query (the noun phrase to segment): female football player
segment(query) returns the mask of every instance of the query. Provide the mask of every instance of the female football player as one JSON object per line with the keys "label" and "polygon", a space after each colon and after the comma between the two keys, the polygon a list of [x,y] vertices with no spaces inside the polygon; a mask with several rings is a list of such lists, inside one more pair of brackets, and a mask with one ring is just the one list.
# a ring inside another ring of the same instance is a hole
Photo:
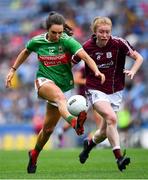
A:
{"label": "female football player", "polygon": [[73,127],[78,135],[83,134],[84,130],[83,125],[86,118],[86,112],[81,112],[77,118],[73,116],[68,112],[66,104],[66,99],[65,95],[69,93],[74,86],[73,77],[71,69],[71,59],[72,55],[76,55],[85,61],[88,65],[96,77],[101,80],[103,84],[105,80],[105,76],[98,69],[94,61],[84,50],[80,44],[73,38],[67,35],[64,31],[69,31],[68,27],[65,23],[65,20],[63,16],[57,13],[53,13],[48,16],[46,21],[47,31],[46,33],[33,37],[27,44],[25,48],[19,54],[9,72],[6,79],[6,87],[11,87],[11,81],[13,77],[15,72],[19,67],[28,57],[32,52],[36,53],[38,57],[39,65],[38,70],[36,74],[35,87],[37,91],[38,96],[48,101],[47,104],[43,127],[39,133],[35,147],[33,150],[29,151],[29,161],[27,169],[28,173],[35,173],[36,169],[36,165],[38,156],[40,152],[48,140],[61,116]]}
{"label": "female football player", "polygon": [[[103,117],[103,122],[98,130],[97,130],[92,139],[84,139],[84,148],[79,157],[81,163],[85,163],[88,157],[91,150],[99,143],[104,141],[107,137],[111,145],[119,170],[122,171],[130,162],[130,158],[121,153],[119,135],[117,129],[117,117],[116,113],[119,109],[122,100],[122,96],[124,85],[125,75],[132,79],[133,79],[141,65],[143,61],[142,56],[124,39],[117,37],[111,35],[112,28],[112,24],[111,20],[107,17],[96,17],[92,24],[92,29],[93,33],[92,37],[85,42],[83,46],[84,50],[94,59],[100,71],[105,75],[106,79],[105,83],[102,85],[100,79],[96,78],[87,64],[85,68],[86,80],[86,92],[87,96],[91,103],[93,108]],[[135,61],[132,66],[129,70],[124,68],[126,56],[128,56]],[[72,62],[78,63],[76,62],[80,59],[76,56]]]}

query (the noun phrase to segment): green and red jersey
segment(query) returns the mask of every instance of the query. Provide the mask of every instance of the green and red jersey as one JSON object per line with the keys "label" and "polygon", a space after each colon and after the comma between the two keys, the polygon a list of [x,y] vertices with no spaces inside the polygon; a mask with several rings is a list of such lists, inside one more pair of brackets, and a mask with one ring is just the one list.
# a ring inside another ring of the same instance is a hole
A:
{"label": "green and red jersey", "polygon": [[29,51],[34,52],[38,55],[39,65],[39,66],[38,70],[36,74],[36,78],[38,78],[43,77],[51,80],[64,92],[69,90],[73,88],[74,86],[73,75],[71,69],[71,59],[72,55],[76,54],[82,47],[80,43],[75,40],[74,38],[69,36],[65,33],[63,33],[58,42],[52,42],[47,40],[46,37],[47,33],[33,37],[27,44],[26,47]]}

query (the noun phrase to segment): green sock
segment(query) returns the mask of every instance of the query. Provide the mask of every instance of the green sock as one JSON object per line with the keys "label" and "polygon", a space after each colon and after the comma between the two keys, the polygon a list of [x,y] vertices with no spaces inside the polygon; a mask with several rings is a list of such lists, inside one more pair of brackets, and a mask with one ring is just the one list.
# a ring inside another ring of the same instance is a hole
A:
{"label": "green sock", "polygon": [[70,125],[72,120],[72,119],[76,118],[75,117],[70,115],[70,116],[67,117],[66,120]]}

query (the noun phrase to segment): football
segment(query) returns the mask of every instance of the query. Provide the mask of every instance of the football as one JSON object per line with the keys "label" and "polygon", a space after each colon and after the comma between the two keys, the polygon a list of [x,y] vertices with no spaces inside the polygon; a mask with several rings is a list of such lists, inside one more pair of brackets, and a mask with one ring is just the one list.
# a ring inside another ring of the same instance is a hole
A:
{"label": "football", "polygon": [[88,108],[88,104],[86,98],[84,96],[80,95],[74,95],[70,97],[67,102],[68,111],[73,115],[76,116],[78,116],[80,112],[84,111],[87,112]]}

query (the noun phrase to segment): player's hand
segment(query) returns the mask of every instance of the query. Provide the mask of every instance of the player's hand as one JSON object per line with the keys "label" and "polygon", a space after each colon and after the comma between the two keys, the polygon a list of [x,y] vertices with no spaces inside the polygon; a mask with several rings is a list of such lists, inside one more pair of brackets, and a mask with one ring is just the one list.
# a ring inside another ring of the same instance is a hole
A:
{"label": "player's hand", "polygon": [[124,69],[123,72],[124,73],[128,76],[131,78],[129,79],[133,79],[135,75],[135,72],[131,71],[133,70],[128,70]]}
{"label": "player's hand", "polygon": [[95,76],[101,78],[101,83],[102,85],[105,81],[105,75],[102,73],[98,71],[98,72],[95,73]]}
{"label": "player's hand", "polygon": [[8,74],[6,78],[5,84],[6,88],[8,88],[12,86],[11,82],[13,77],[15,73],[15,70],[11,69]]}

